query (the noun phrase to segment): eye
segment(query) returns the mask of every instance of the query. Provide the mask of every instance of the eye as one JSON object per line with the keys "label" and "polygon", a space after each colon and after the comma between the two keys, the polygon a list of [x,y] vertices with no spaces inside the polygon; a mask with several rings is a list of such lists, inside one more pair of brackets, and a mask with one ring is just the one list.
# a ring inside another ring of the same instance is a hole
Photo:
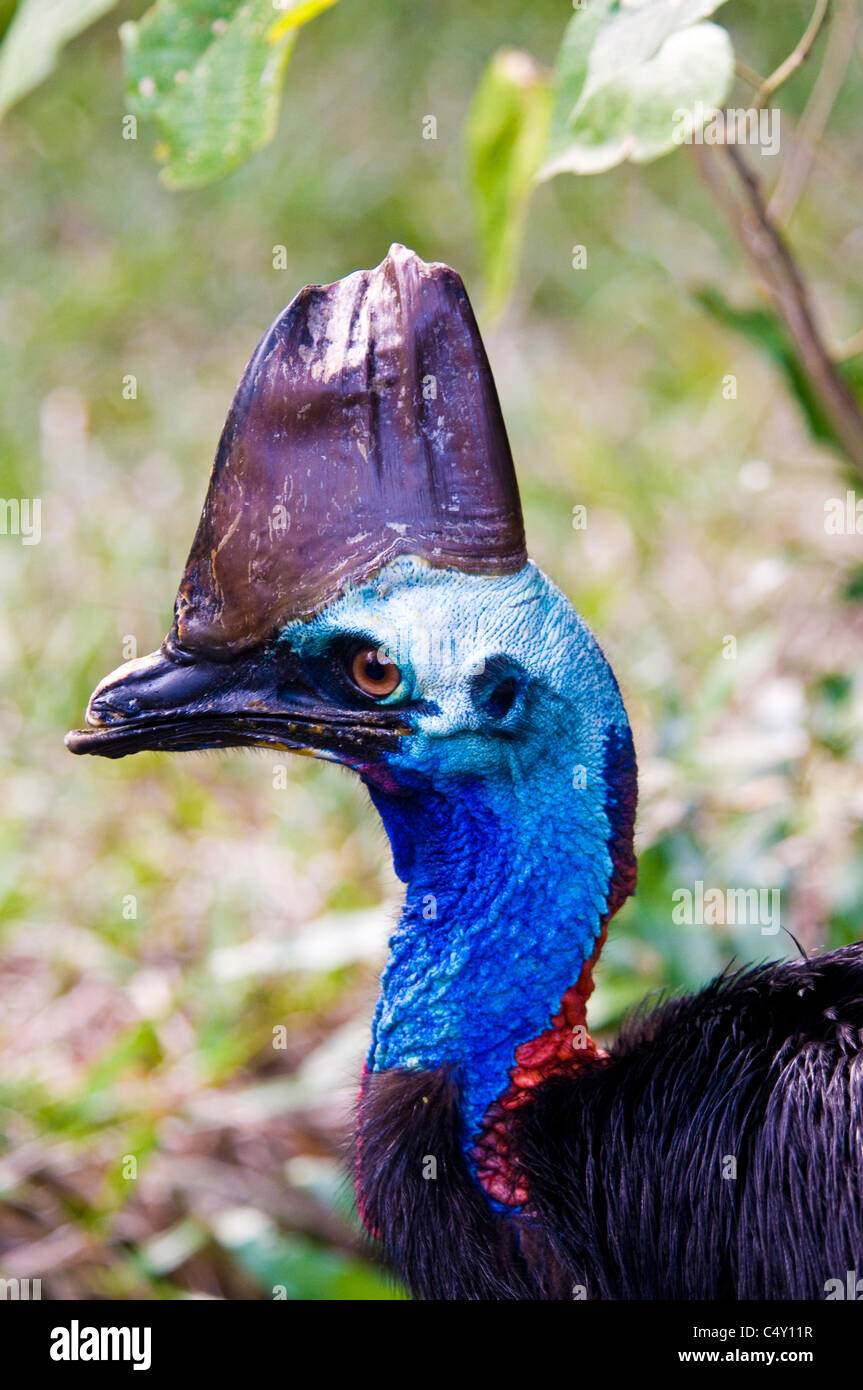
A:
{"label": "eye", "polygon": [[401,681],[401,671],[381,650],[373,648],[363,648],[353,654],[348,663],[348,672],[354,684],[365,694],[374,698],[382,698],[394,693]]}

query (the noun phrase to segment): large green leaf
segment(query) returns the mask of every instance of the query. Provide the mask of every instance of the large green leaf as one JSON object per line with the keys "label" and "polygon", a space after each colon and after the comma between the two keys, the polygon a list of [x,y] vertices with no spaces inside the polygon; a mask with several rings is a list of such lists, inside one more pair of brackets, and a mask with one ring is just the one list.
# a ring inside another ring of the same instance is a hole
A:
{"label": "large green leaf", "polygon": [[[697,301],[718,321],[747,337],[778,365],[785,375],[788,388],[800,407],[814,439],[830,442],[841,449],[841,444],[810,383],[809,376],[801,367],[796,348],[783,323],[772,311],[761,307],[739,308],[731,304],[719,289],[705,288],[696,294]],[[863,354],[838,364],[839,373],[856,399],[863,402]]]}
{"label": "large green leaf", "polygon": [[695,111],[699,103],[706,114],[723,102],[734,77],[734,53],[728,33],[719,26],[704,22],[725,0],[592,0],[570,20],[556,65],[554,88],[555,98],[547,157],[538,176],[544,180],[562,172],[599,173],[627,159],[642,163],[668,152],[678,143],[681,111]]}
{"label": "large green leaf", "polygon": [[72,38],[114,7],[116,0],[22,0],[0,46],[0,119],[8,109],[45,78],[54,66],[60,49]]}
{"label": "large green leaf", "polygon": [[161,0],[139,22],[122,25],[130,107],[138,115],[154,117],[162,140],[156,155],[166,163],[161,178],[171,188],[200,187],[224,176],[271,139],[275,132],[285,71],[300,26],[337,0],[289,0],[277,7],[269,0]]}
{"label": "large green leaf", "polygon": [[527,203],[545,146],[551,107],[551,96],[548,81],[527,53],[504,49],[493,57],[477,89],[468,119],[467,134],[470,185],[484,271],[486,311],[493,316],[502,308],[508,297],[515,274],[522,238]]}

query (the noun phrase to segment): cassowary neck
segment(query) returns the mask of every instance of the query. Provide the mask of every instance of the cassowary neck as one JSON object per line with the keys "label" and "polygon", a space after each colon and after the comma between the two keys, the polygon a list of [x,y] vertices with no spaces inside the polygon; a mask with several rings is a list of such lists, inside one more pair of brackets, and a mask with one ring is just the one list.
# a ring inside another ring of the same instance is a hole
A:
{"label": "cassowary neck", "polygon": [[[501,784],[476,778],[433,788],[426,782],[392,791],[369,785],[392,842],[396,869],[408,886],[400,923],[392,938],[373,1027],[370,1071],[452,1069],[461,1083],[464,1148],[474,1162],[478,1136],[485,1133],[484,1148],[501,1103],[513,1103],[513,1088],[528,1088],[562,1060],[576,1062],[593,1048],[584,1030],[584,1000],[590,988],[588,964],[595,958],[609,911],[615,909],[615,816],[608,813],[608,786],[601,781],[573,792],[570,760],[554,757],[540,774],[532,767]],[[611,733],[605,763],[619,761],[618,735]]]}

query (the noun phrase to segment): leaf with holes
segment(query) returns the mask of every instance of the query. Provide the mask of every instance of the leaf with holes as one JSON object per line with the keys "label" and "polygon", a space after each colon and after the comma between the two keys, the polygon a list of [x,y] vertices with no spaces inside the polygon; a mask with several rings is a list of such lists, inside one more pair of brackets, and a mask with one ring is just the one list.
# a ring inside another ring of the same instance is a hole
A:
{"label": "leaf with holes", "polygon": [[161,180],[174,189],[201,187],[225,176],[271,139],[275,132],[285,71],[301,26],[334,4],[336,0],[288,0],[279,5],[266,0],[161,0],[139,22],[122,25],[129,103],[135,114],[154,117],[161,138],[156,155],[165,162]]}

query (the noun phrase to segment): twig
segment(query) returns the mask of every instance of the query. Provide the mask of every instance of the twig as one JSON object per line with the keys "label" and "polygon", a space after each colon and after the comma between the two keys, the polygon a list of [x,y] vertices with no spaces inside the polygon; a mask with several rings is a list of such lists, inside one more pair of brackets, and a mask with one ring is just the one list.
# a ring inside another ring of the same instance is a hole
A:
{"label": "twig", "polygon": [[704,147],[692,146],[705,182],[725,212],[744,249],[771,298],[794,343],[801,365],[838,441],[859,470],[863,473],[863,414],[826,349],[809,302],[809,294],[799,269],[784,239],[769,217],[756,179],[735,145],[720,145],[738,179],[745,201],[743,206],[729,194],[712,151]]}
{"label": "twig", "polygon": [[765,80],[761,75],[740,59],[735,60],[735,71],[737,75],[750,86],[754,89],[760,89],[763,85]]}
{"label": "twig", "polygon": [[853,54],[858,18],[855,0],[839,0],[837,11],[829,30],[826,52],[809,100],[798,125],[791,157],[784,163],[768,207],[768,215],[775,224],[788,224],[814,164],[816,148],[822,137],[834,104],[843,83]]}
{"label": "twig", "polygon": [[815,9],[805,32],[791,53],[763,83],[756,95],[755,103],[756,109],[760,109],[770,97],[802,64],[808,56],[817,38],[829,8],[829,0],[816,0]]}

